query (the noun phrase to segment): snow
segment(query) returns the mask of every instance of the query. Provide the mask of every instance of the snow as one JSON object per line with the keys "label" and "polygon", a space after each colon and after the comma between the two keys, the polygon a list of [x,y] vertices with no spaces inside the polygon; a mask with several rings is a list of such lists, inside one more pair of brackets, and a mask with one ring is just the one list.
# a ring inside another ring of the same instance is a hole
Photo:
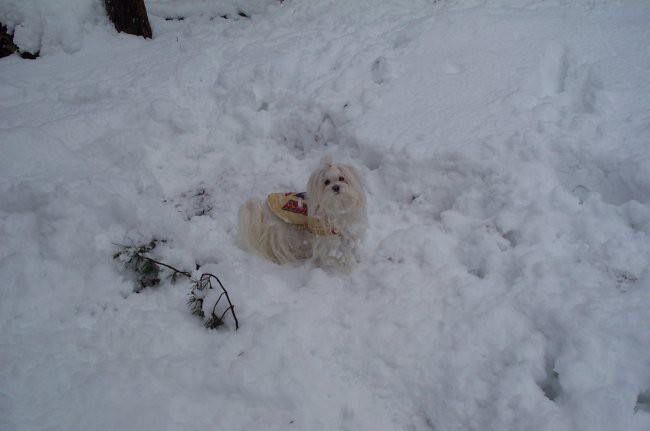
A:
{"label": "snow", "polygon": [[[456,0],[379,2],[295,1],[146,1],[155,38],[148,40],[115,32],[96,0],[0,1],[0,21],[16,32],[15,42],[42,55],[32,62],[11,55],[0,62],[0,430],[177,430],[202,428],[240,430],[650,430],[650,88],[650,3],[643,1]],[[369,225],[362,266],[350,275],[325,272],[309,263],[281,267],[243,252],[237,245],[237,209],[248,197],[304,188],[310,173],[325,154],[359,168],[368,194]],[[133,293],[136,280],[111,258],[117,245],[154,239],[167,239],[154,250],[158,259],[179,268],[216,273],[229,291],[241,326],[208,331],[186,306],[189,281]]]}

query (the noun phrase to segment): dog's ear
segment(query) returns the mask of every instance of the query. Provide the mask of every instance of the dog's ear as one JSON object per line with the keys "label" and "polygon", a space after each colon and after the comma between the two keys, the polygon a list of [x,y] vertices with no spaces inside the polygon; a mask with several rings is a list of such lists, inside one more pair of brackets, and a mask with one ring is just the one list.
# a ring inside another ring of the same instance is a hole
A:
{"label": "dog's ear", "polygon": [[307,188],[307,197],[309,202],[309,206],[308,206],[310,210],[316,210],[317,203],[320,199],[321,193],[321,187],[322,169],[318,169],[317,171],[313,172],[308,181]]}
{"label": "dog's ear", "polygon": [[323,157],[320,164],[328,168],[332,166],[333,164],[333,160],[331,156],[329,155],[327,155]]}
{"label": "dog's ear", "polygon": [[349,165],[341,165],[340,168],[343,172],[346,177],[354,182],[357,188],[361,188],[361,178],[357,170],[353,166]]}
{"label": "dog's ear", "polygon": [[361,206],[365,206],[365,197],[364,188],[362,183],[361,178],[357,170],[353,166],[347,165],[340,165],[339,167],[344,176],[347,178],[347,181],[351,188],[355,191],[358,198]]}

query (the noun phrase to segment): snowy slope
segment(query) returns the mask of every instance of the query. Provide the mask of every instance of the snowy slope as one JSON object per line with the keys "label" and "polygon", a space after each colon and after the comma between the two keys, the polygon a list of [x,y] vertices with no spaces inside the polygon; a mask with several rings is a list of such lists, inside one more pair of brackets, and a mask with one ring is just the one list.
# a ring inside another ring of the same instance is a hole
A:
{"label": "snowy slope", "polygon": [[[55,8],[33,1],[1,3],[0,18],[43,53],[37,61],[26,61],[14,56],[0,61],[0,430],[195,430],[200,428],[232,430],[650,430],[650,131],[650,3],[645,1],[463,0],[376,2],[289,0],[282,2],[147,1],[155,39],[148,41],[114,32],[95,0],[56,0],[72,9],[65,26]],[[360,168],[368,194],[370,226],[362,266],[351,275],[330,274],[307,264],[281,267],[247,254],[237,246],[236,216],[239,205],[250,196],[304,188],[309,174],[326,153]],[[220,276],[237,308],[241,329],[208,330],[186,309],[187,282],[134,293],[135,280],[111,259],[116,243],[167,238],[156,251],[158,259],[192,271],[196,261]],[[251,19],[212,17],[244,10]],[[176,11],[185,21],[166,21]]]}

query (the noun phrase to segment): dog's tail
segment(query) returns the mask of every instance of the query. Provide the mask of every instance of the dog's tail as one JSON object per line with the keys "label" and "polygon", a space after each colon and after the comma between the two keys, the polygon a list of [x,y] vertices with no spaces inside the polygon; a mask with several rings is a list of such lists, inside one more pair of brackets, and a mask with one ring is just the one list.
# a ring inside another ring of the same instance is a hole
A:
{"label": "dog's tail", "polygon": [[263,203],[259,198],[255,197],[249,200],[240,208],[238,217],[239,227],[239,236],[240,244],[246,251],[258,254],[264,254],[264,248],[261,242],[264,232],[264,210]]}
{"label": "dog's tail", "polygon": [[245,250],[280,264],[307,258],[311,255],[311,246],[301,234],[301,230],[283,221],[272,213],[263,201],[258,198],[252,198],[241,207],[239,213],[239,230],[240,244]]}

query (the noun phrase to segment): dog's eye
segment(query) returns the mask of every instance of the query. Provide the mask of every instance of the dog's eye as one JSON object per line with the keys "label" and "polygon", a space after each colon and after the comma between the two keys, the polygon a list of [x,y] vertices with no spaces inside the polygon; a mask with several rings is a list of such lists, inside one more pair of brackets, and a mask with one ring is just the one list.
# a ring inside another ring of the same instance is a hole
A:
{"label": "dog's eye", "polygon": [[344,182],[345,180],[345,178],[341,176],[338,178],[339,183],[340,182]]}
{"label": "dog's eye", "polygon": [[328,186],[330,184],[330,180],[325,180],[324,182],[325,186]]}

